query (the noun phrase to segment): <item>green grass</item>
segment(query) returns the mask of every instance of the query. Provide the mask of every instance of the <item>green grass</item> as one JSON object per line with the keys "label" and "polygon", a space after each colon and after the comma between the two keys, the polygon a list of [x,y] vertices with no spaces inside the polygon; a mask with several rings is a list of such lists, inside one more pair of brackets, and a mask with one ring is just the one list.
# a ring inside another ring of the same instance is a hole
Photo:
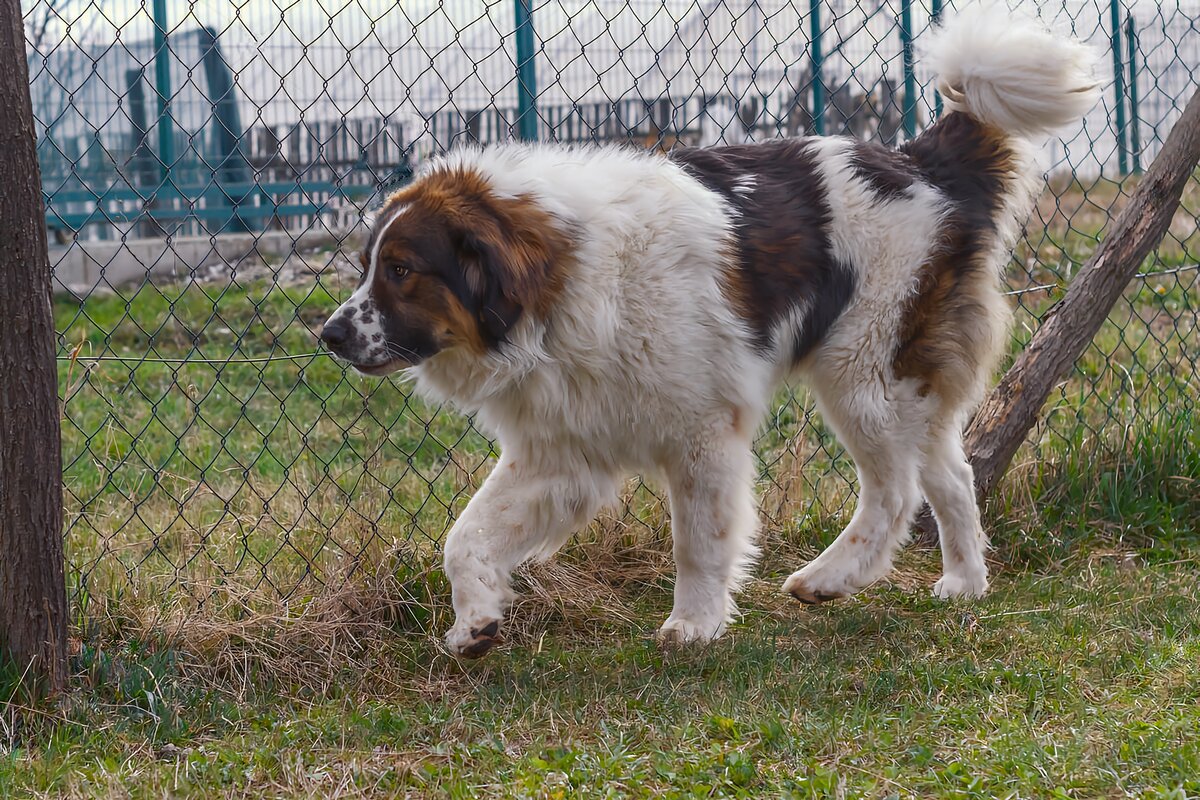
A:
{"label": "green grass", "polygon": [[[272,599],[304,592],[308,583],[333,581],[369,548],[390,544],[391,536],[414,547],[437,539],[467,495],[463,491],[488,463],[492,444],[459,416],[443,413],[410,397],[399,382],[377,382],[347,376],[342,368],[324,356],[267,361],[257,359],[315,353],[313,329],[336,304],[320,285],[302,290],[260,285],[210,287],[188,284],[89,298],[84,304],[61,297],[56,306],[65,352],[81,357],[64,363],[59,384],[65,400],[63,429],[70,551],[82,587],[90,592],[136,590],[181,598],[187,604],[206,602],[217,588],[260,593]],[[87,356],[130,357],[131,361],[88,361]]]}
{"label": "green grass", "polygon": [[854,600],[812,610],[786,602],[771,592],[781,571],[752,589],[748,614],[727,639],[707,649],[662,652],[645,636],[667,610],[668,595],[644,589],[633,597],[639,617],[633,624],[605,617],[585,626],[561,617],[482,662],[462,664],[443,654],[427,634],[383,629],[365,646],[327,642],[308,673],[281,674],[263,665],[213,664],[163,645],[135,641],[110,649],[88,645],[72,660],[83,685],[46,717],[10,710],[0,734],[0,783],[14,796],[162,796],[715,797],[1185,797],[1200,792],[1200,613],[1200,561],[1185,547],[1171,564],[1146,564],[1127,554],[1082,553],[1046,572],[1011,561],[1000,564],[993,593],[982,602],[941,605],[925,594],[936,567],[931,553],[911,552],[903,560],[899,586],[875,588]]}

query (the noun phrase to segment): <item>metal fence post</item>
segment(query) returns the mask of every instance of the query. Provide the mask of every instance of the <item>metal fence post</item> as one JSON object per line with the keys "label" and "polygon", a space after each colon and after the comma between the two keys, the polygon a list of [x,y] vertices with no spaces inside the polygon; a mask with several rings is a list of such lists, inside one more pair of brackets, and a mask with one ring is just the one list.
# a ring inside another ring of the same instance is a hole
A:
{"label": "metal fence post", "polygon": [[1128,174],[1128,154],[1126,140],[1125,90],[1123,57],[1121,39],[1120,0],[1110,0],[1111,22],[1111,42],[1114,77],[1114,95],[1116,118],[1116,136],[1118,152],[1118,168],[1121,176]]}
{"label": "metal fence post", "polygon": [[810,0],[810,28],[811,32],[810,55],[812,66],[812,89],[813,101],[812,112],[814,133],[818,135],[825,135],[825,120],[826,102],[822,74],[823,59],[821,42],[822,30],[820,15],[821,0]]}
{"label": "metal fence post", "polygon": [[538,138],[537,125],[536,92],[537,94],[534,30],[532,17],[531,0],[515,0],[515,33],[517,52],[518,108],[517,127],[517,135],[521,140],[534,141]]}
{"label": "metal fence post", "polygon": [[165,184],[174,160],[173,126],[168,107],[171,96],[171,91],[166,0],[153,0],[155,64],[155,83],[158,96],[158,136],[162,178]]}
{"label": "metal fence post", "polygon": [[902,47],[903,75],[905,95],[903,109],[903,129],[906,141],[910,141],[916,137],[916,105],[917,101],[914,68],[913,38],[911,0],[902,0],[901,6],[900,32]]}
{"label": "metal fence post", "polygon": [[[236,83],[222,53],[216,30],[210,27],[202,27],[199,32],[201,44],[201,58],[206,79],[207,99],[212,110],[216,149],[212,177],[216,190],[211,194],[214,204],[230,207],[230,217],[225,230],[236,232],[247,232],[252,228],[239,212],[250,200],[253,193],[243,187],[251,178],[249,166],[243,151],[244,130],[242,126],[238,105]],[[237,185],[241,187],[231,193],[222,187],[222,183]]]}
{"label": "metal fence post", "polygon": [[1128,92],[1129,102],[1129,144],[1132,157],[1133,173],[1142,174],[1139,106],[1138,71],[1139,40],[1133,15],[1129,14],[1127,18],[1126,35],[1126,43],[1128,50],[1129,78]]}
{"label": "metal fence post", "polygon": [[[932,0],[931,7],[931,26],[939,24],[941,20],[943,5],[942,0]],[[934,94],[935,96],[935,116],[940,119],[943,113],[943,101],[941,95],[935,88]]]}

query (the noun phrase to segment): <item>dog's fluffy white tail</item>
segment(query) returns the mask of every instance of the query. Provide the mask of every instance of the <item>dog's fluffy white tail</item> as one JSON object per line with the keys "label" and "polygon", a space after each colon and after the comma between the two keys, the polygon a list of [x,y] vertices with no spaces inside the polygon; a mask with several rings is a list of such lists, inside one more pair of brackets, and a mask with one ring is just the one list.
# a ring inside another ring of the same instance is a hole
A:
{"label": "dog's fluffy white tail", "polygon": [[995,126],[1010,134],[1030,138],[1044,136],[1081,118],[1097,100],[1098,86],[1091,73],[1096,58],[1087,47],[1067,37],[1055,35],[1031,17],[999,7],[974,6],[957,13],[935,32],[924,53],[937,78],[937,86],[949,110],[961,111],[986,124]]}

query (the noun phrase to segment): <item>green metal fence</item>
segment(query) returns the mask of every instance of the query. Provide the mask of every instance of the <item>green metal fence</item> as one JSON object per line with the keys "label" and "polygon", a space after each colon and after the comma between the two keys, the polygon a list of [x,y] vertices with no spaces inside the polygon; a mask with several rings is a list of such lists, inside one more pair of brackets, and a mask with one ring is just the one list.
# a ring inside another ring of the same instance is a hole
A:
{"label": "green metal fence", "polygon": [[[811,134],[843,134],[895,143],[915,135],[942,111],[919,52],[942,3],[767,0],[362,1],[334,7],[311,0],[254,0],[238,5],[209,0],[38,0],[24,4],[31,77],[56,278],[71,572],[77,604],[154,599],[154,607],[244,609],[249,603],[300,601],[366,570],[420,568],[492,461],[492,444],[467,420],[413,398],[403,383],[355,378],[317,351],[314,328],[356,283],[364,216],[423,159],[465,143],[509,139],[634,142],[661,148]],[[1009,267],[1019,346],[1089,253],[1142,167],[1152,159],[1198,81],[1200,3],[1069,2],[1038,4],[1038,13],[1104,51],[1105,98],[1080,126],[1048,145],[1049,183]],[[1195,408],[1200,188],[1193,180],[1173,227],[1070,380],[1062,385],[1018,470],[1039,474],[1118,459],[1135,427],[1188,422]],[[845,518],[853,489],[850,467],[800,391],[783,393],[759,440],[765,515],[772,535],[822,535]],[[625,507],[603,525],[662,537],[665,517],[656,491],[634,482]]]}

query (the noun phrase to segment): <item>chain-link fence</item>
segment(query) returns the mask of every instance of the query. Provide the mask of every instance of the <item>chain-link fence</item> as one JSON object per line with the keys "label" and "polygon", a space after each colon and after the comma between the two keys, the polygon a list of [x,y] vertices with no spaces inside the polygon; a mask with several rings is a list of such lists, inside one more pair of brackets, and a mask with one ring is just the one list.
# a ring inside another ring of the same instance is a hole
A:
{"label": "chain-link fence", "polygon": [[[25,24],[55,278],[71,581],[75,603],[161,601],[182,609],[301,601],[365,568],[419,569],[495,458],[491,442],[462,417],[418,401],[401,382],[360,379],[318,352],[314,334],[325,315],[356,286],[364,214],[427,157],[461,144],[509,139],[628,141],[664,148],[826,132],[901,143],[941,113],[919,46],[942,8],[903,0],[496,0],[287,0],[36,0],[25,4]],[[1200,57],[1200,3],[1057,1],[1036,8],[1101,52],[1104,99],[1080,125],[1049,145],[1050,180],[1009,268],[1020,345],[1087,255],[1196,87]],[[1121,451],[1134,428],[1191,421],[1196,395],[1200,182],[1191,181],[1174,225],[1071,378],[1061,386],[1029,450],[1030,461],[1071,465]],[[846,519],[853,491],[852,470],[800,391],[782,393],[759,439],[765,516],[771,531],[823,531]],[[638,483],[604,526],[662,536],[665,516],[656,492]]]}

